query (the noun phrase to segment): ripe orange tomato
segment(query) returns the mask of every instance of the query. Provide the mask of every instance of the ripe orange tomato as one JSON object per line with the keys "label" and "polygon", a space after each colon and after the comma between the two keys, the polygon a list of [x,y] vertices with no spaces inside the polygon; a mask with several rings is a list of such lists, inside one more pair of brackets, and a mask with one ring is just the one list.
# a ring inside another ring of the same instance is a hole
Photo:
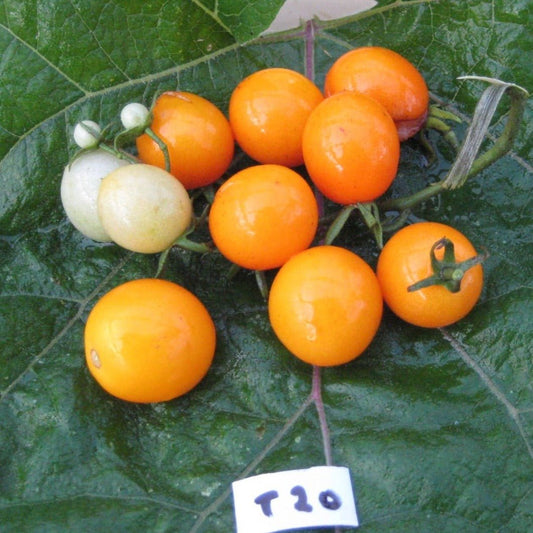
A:
{"label": "ripe orange tomato", "polygon": [[90,372],[99,384],[110,394],[127,401],[146,403],[167,401],[184,394],[197,385],[206,374],[213,360],[216,340],[215,327],[209,313],[197,297],[184,288],[174,283],[159,279],[137,279],[116,287],[103,296],[96,304],[89,315],[85,329],[85,349],[86,361]]}
{"label": "ripe orange tomato", "polygon": [[[170,172],[189,190],[211,184],[222,176],[231,163],[234,153],[234,140],[229,122],[221,111],[212,103],[203,97],[186,92],[165,92],[158,98],[152,111],[153,117],[151,129],[167,146],[170,162]],[[136,139],[138,154],[141,161],[165,169],[164,154],[156,142],[145,133]]]}
{"label": "ripe orange tomato", "polygon": [[354,49],[338,58],[327,73],[325,81],[324,90],[326,97],[344,90],[354,91],[372,97],[381,103],[388,111],[397,125],[402,141],[412,135],[424,124],[427,115],[429,100],[429,92],[424,78],[414,65],[401,55],[387,48],[371,46]]}
{"label": "ripe orange tomato", "polygon": [[324,195],[335,202],[346,205],[361,202],[369,202],[382,195],[388,188],[396,176],[400,154],[400,145],[395,125],[385,108],[369,97],[351,92],[343,92],[327,98],[314,109],[305,126],[303,137],[303,152],[305,164],[311,179]]}
{"label": "ripe orange tomato", "polygon": [[263,270],[279,267],[293,255],[307,248],[314,238],[318,224],[318,208],[314,194],[307,182],[296,172],[286,167],[278,165],[258,165],[244,169],[231,177],[217,190],[209,215],[209,228],[215,245],[224,256],[235,264],[248,269]]}
{"label": "ripe orange tomato", "polygon": [[255,72],[240,82],[231,95],[229,107],[229,119],[237,142],[248,155],[260,163],[269,164],[277,164],[293,167],[303,164],[303,157],[301,143],[304,126],[310,112],[324,99],[320,89],[310,80],[298,72],[283,68],[269,68]]}
{"label": "ripe orange tomato", "polygon": [[306,250],[294,256],[281,267],[274,280],[269,295],[268,306],[269,318],[274,331],[279,339],[290,352],[305,362],[320,366],[332,366],[346,363],[358,357],[368,346],[377,332],[382,316],[383,303],[379,284],[371,267],[357,255],[343,248],[332,246],[317,246]]}
{"label": "ripe orange tomato", "polygon": [[[459,292],[453,292],[441,285],[433,285],[408,292],[408,287],[427,278],[433,274],[431,258],[431,249],[435,243],[445,237],[453,243],[456,262],[468,260],[476,256],[476,250],[470,242],[462,233],[447,225],[434,222],[420,222],[403,228],[393,235],[383,248],[378,259],[377,274],[382,290],[385,302],[394,313],[405,321],[418,326],[430,328],[444,327],[458,321],[469,313],[479,299],[483,285],[483,270],[480,263],[466,270],[460,282]],[[444,249],[435,249],[435,258],[442,260]],[[450,269],[449,274],[454,276],[454,269]]]}

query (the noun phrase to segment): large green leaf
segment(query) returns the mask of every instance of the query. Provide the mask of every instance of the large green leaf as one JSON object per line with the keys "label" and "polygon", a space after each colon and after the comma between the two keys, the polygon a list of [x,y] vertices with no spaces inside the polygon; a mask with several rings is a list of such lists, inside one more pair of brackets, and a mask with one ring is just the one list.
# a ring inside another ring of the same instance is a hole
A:
{"label": "large green leaf", "polygon": [[[244,475],[324,464],[320,422],[310,397],[312,370],[282,349],[272,332],[253,276],[243,272],[224,282],[228,264],[219,257],[203,257],[173,250],[162,276],[185,285],[205,302],[218,326],[218,347],[214,365],[205,380],[187,396],[162,405],[132,405],[111,398],[97,386],[84,367],[83,321],[99,296],[125,280],[155,275],[158,257],[127,253],[115,246],[95,244],[80,236],[67,221],[58,196],[62,169],[73,152],[72,126],[83,117],[106,123],[116,118],[123,104],[136,99],[149,103],[158,90],[178,87],[205,95],[226,111],[230,92],[245,74],[266,66],[284,66],[305,72],[307,50],[312,47],[316,82],[320,85],[332,60],[350,47],[367,44],[386,45],[406,55],[424,73],[435,99],[468,119],[485,85],[456,79],[460,75],[493,76],[531,89],[531,7],[527,0],[379,1],[373,11],[326,24],[316,23],[307,40],[300,30],[252,41],[272,21],[282,2],[197,0],[190,2],[99,0],[91,1],[0,1],[0,337],[0,531],[187,531],[226,532],[234,529],[230,483]],[[350,467],[363,531],[527,532],[533,530],[533,395],[531,367],[533,250],[532,189],[532,107],[529,101],[514,151],[456,191],[446,193],[416,209],[416,217],[450,223],[492,253],[486,264],[486,285],[480,302],[466,320],[444,330],[423,330],[406,325],[387,312],[376,340],[363,356],[349,365],[322,371],[322,390],[335,464]],[[444,176],[452,161],[451,152],[437,134],[431,136],[440,160],[427,166],[422,149],[415,141],[403,145],[401,170],[392,194],[403,194]],[[338,240],[374,263],[378,251],[360,222],[352,217]],[[504,99],[490,134],[499,134],[509,105]],[[460,139],[464,137],[464,125],[455,128]]]}

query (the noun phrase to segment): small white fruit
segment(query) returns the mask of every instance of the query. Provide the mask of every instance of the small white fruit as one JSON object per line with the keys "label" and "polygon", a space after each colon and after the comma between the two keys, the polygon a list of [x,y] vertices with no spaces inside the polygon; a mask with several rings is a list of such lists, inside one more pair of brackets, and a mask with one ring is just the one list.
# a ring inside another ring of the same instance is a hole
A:
{"label": "small white fruit", "polygon": [[104,229],[99,219],[97,211],[97,198],[102,179],[110,172],[130,163],[100,149],[82,154],[78,157],[68,166],[64,170],[60,190],[61,200],[67,216],[72,224],[83,234],[93,240],[103,242],[111,242],[111,238]]}
{"label": "small white fruit", "polygon": [[102,183],[98,197],[98,213],[103,226],[115,243],[131,251],[142,253],[157,253],[168,249],[188,227],[192,218],[192,203],[186,190],[176,178],[161,168],[145,164],[134,164],[114,170],[106,176]]}
{"label": "small white fruit", "polygon": [[125,105],[121,111],[120,118],[123,125],[126,129],[129,129],[148,125],[147,124],[150,112],[143,104],[134,102]]}
{"label": "small white fruit", "polygon": [[81,148],[89,148],[96,147],[100,139],[101,129],[99,125],[93,121],[89,120],[85,120],[75,125],[73,136],[75,143]]}

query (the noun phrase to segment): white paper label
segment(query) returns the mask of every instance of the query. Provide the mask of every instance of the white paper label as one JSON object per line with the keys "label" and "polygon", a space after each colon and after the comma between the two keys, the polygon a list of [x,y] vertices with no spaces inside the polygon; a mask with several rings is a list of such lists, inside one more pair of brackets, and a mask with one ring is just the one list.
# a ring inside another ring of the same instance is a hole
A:
{"label": "white paper label", "polygon": [[306,469],[263,474],[236,481],[232,484],[237,533],[272,533],[294,528],[329,526],[338,526],[355,527],[359,526],[355,505],[349,470],[345,467],[325,466],[319,466]]}

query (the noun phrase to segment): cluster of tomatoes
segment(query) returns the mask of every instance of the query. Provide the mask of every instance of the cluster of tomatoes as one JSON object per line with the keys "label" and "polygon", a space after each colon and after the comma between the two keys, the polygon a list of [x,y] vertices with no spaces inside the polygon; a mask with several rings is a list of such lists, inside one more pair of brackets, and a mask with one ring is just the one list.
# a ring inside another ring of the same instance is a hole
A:
{"label": "cluster of tomatoes", "polygon": [[[400,143],[422,129],[428,114],[429,94],[423,77],[411,63],[395,52],[381,47],[360,47],[335,60],[326,77],[323,91],[301,73],[283,68],[269,68],[252,73],[236,86],[229,101],[229,119],[207,99],[185,91],[161,93],[150,111],[140,103],[127,104],[120,115],[124,129],[111,146],[103,141],[99,125],[88,120],[77,125],[73,137],[82,150],[65,169],[60,192],[66,213],[75,227],[93,240],[112,242],[138,253],[157,253],[187,242],[187,235],[205,221],[213,243],[197,246],[201,251],[216,250],[236,266],[258,272],[279,268],[268,293],[268,315],[275,334],[291,353],[312,365],[329,366],[347,363],[360,355],[372,341],[380,325],[384,300],[399,317],[418,326],[439,327],[455,322],[470,311],[480,296],[482,285],[480,258],[468,240],[454,229],[439,223],[418,223],[399,230],[383,247],[375,272],[361,257],[342,247],[316,242],[321,213],[317,195],[343,206],[373,202],[387,191],[396,175],[400,156]],[[188,392],[205,376],[213,360],[216,338],[214,323],[202,303],[186,289],[163,279],[138,279],[114,288],[99,300],[88,317],[85,333],[86,360],[91,373],[108,392],[122,399],[139,402],[166,401]],[[225,178],[235,155],[235,144],[256,163]],[[197,217],[191,196],[203,191],[208,207]],[[134,138],[136,155],[123,150],[123,144]]]}

